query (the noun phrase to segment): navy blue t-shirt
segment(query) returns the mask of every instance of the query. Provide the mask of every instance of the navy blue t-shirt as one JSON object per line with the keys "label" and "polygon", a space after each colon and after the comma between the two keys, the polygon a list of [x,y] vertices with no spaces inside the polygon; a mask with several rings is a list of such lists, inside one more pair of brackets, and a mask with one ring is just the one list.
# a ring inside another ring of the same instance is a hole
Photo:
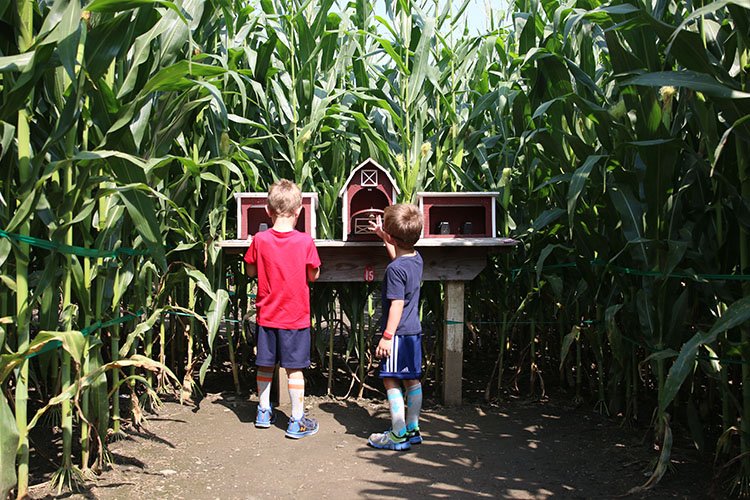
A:
{"label": "navy blue t-shirt", "polygon": [[391,300],[404,300],[404,308],[401,319],[395,334],[400,335],[413,335],[421,333],[421,325],[419,319],[419,303],[423,266],[423,259],[417,251],[414,256],[402,256],[395,259],[387,266],[382,287],[382,302],[383,306],[382,329],[385,330],[389,313]]}

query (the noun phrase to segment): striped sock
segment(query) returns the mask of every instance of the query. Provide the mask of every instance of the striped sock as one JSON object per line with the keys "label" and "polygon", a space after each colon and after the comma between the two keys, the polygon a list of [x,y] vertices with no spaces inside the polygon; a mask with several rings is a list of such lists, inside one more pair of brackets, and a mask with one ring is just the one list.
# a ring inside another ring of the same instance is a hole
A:
{"label": "striped sock", "polygon": [[392,423],[392,431],[395,435],[400,437],[404,435],[406,430],[405,417],[404,399],[400,388],[387,389],[387,396],[389,404]]}
{"label": "striped sock", "polygon": [[406,429],[410,431],[420,428],[418,422],[422,404],[422,387],[420,382],[418,384],[408,387],[406,393],[408,406],[406,416]]}
{"label": "striped sock", "polygon": [[304,378],[301,372],[298,372],[299,376],[296,374],[289,375],[288,384],[289,394],[292,406],[292,418],[299,421],[304,415],[304,393],[305,385]]}
{"label": "striped sock", "polygon": [[270,401],[271,386],[274,370],[270,367],[258,367],[256,379],[259,398],[259,406],[263,409],[270,409],[271,406]]}

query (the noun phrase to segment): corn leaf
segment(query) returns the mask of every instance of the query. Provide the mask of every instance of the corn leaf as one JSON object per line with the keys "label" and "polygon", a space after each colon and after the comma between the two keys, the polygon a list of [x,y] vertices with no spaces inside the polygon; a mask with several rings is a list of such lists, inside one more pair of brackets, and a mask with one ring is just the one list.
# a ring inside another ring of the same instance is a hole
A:
{"label": "corn leaf", "polygon": [[54,346],[59,345],[68,352],[76,363],[80,361],[83,354],[85,339],[80,331],[40,331],[31,342],[26,350],[16,353],[0,355],[0,384],[2,384],[5,380],[20,363],[33,355],[47,350],[48,345]]}
{"label": "corn leaf", "polygon": [[605,157],[601,155],[592,155],[587,157],[583,164],[575,171],[571,180],[567,196],[567,208],[570,231],[573,231],[573,222],[577,200],[578,200],[582,192],[586,182],[595,164]]}
{"label": "corn leaf", "polygon": [[[212,354],[214,342],[229,301],[229,295],[226,290],[220,289],[216,291],[215,298],[210,304],[207,315],[208,331],[208,343]],[[212,360],[211,354],[204,362],[200,370],[199,378],[201,385],[204,381],[206,372]]]}
{"label": "corn leaf", "polygon": [[696,334],[682,346],[677,359],[670,368],[659,402],[660,408],[664,410],[672,401],[685,380],[693,368],[698,350],[701,345],[713,343],[719,335],[750,320],[750,297],[744,297],[730,305],[724,313],[707,333],[700,332]]}
{"label": "corn leaf", "polygon": [[567,356],[574,341],[578,340],[580,335],[580,327],[577,325],[573,325],[571,332],[566,335],[563,339],[561,347],[559,369],[562,370]]}
{"label": "corn leaf", "polygon": [[38,410],[33,419],[29,422],[28,429],[33,428],[48,409],[65,401],[73,399],[78,392],[86,390],[105,373],[111,370],[132,367],[138,367],[151,371],[164,373],[176,383],[179,385],[179,381],[169,368],[158,362],[142,355],[134,354],[128,358],[115,361],[103,365],[88,373],[83,377],[79,378],[65,390],[53,398],[49,400],[45,406]]}
{"label": "corn leaf", "polygon": [[750,98],[750,93],[744,92],[730,87],[721,83],[710,75],[693,71],[686,70],[684,71],[668,71],[648,73],[624,80],[620,85],[633,85],[655,87],[662,87],[667,86],[682,87],[701,92],[712,97],[728,99],[743,99]]}
{"label": "corn leaf", "polygon": [[25,71],[27,67],[32,61],[34,54],[35,53],[32,51],[21,54],[0,57],[0,73],[5,72],[10,72]]}
{"label": "corn leaf", "polygon": [[164,0],[94,0],[86,6],[85,10],[92,12],[119,12],[127,10],[135,9],[151,5],[162,6],[170,9],[177,13],[179,17],[184,23],[188,21],[183,15],[179,8],[172,2]]}
{"label": "corn leaf", "polygon": [[10,491],[16,484],[16,457],[18,445],[19,435],[14,416],[6,399],[4,391],[0,390],[0,498],[7,498]]}

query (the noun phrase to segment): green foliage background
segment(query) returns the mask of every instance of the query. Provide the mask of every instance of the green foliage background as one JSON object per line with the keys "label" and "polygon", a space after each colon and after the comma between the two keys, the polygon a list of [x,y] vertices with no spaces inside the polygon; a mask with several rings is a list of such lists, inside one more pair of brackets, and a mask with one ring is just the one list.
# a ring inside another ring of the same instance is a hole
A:
{"label": "green foliage background", "polygon": [[[248,285],[238,267],[227,277],[218,242],[234,237],[233,193],[264,190],[278,177],[290,178],[319,195],[319,238],[341,238],[338,193],[353,166],[370,156],[390,170],[407,202],[419,191],[499,191],[499,234],[522,241],[515,254],[497,257],[469,288],[468,331],[496,368],[482,381],[487,399],[509,390],[537,395],[553,384],[613,415],[647,422],[654,409],[657,440],[667,444],[674,419],[702,450],[717,448],[728,458],[750,451],[750,341],[748,334],[748,154],[750,3],[746,1],[516,1],[485,35],[467,33],[462,7],[443,0],[385,1],[385,16],[377,16],[369,2],[230,1],[0,0],[0,289],[0,383],[0,498],[13,487],[22,497],[28,485],[28,425],[39,421],[27,415],[29,372],[37,382],[32,396],[41,412],[59,404],[66,441],[59,486],[75,484],[70,443],[79,438],[83,473],[104,456],[107,433],[119,433],[119,389],[155,396],[179,375],[185,397],[211,366],[223,317],[241,318],[248,309]],[[320,326],[335,315],[334,298],[353,324],[346,355],[355,352],[361,379],[367,331],[363,309],[371,290],[363,286],[315,287],[316,321]],[[425,311],[440,319],[441,288],[425,286]],[[225,331],[238,385],[236,351],[244,334],[237,323]],[[334,347],[318,344],[331,366]],[[750,462],[743,460],[739,476],[750,477]],[[138,320],[118,322],[132,312]]]}

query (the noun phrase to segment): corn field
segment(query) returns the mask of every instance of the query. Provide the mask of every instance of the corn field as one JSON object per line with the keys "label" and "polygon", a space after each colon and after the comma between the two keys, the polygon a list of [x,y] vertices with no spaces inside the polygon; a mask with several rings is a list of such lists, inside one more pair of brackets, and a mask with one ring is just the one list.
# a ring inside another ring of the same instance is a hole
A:
{"label": "corn field", "polygon": [[[234,192],[263,191],[277,178],[288,178],[319,195],[318,238],[341,239],[341,206],[337,195],[352,168],[369,156],[391,170],[406,203],[419,191],[498,191],[499,234],[521,241],[513,253],[493,256],[482,274],[467,286],[467,356],[483,364],[472,380],[491,401],[509,392],[539,398],[553,386],[615,418],[652,427],[660,454],[647,489],[667,471],[674,431],[702,449],[715,452],[731,492],[750,495],[750,165],[750,1],[514,1],[505,12],[491,11],[480,34],[468,31],[464,5],[444,0],[387,0],[379,11],[370,2],[181,0],[0,0],[0,445],[0,497],[28,495],[31,430],[60,428],[62,457],[52,481],[59,490],[76,488],[108,465],[107,444],[122,435],[122,424],[138,425],[166,393],[189,399],[221,360],[230,360],[236,390],[241,392],[246,317],[252,309],[252,288],[238,263],[221,252],[219,241],[235,238]],[[315,284],[312,304],[320,371],[330,373],[336,357],[346,357],[352,382],[362,396],[369,343],[375,331],[372,284]],[[422,314],[437,338],[442,330],[442,287],[425,283]],[[427,376],[439,381],[440,348],[429,356]],[[334,345],[333,324],[349,329],[346,345]]]}

